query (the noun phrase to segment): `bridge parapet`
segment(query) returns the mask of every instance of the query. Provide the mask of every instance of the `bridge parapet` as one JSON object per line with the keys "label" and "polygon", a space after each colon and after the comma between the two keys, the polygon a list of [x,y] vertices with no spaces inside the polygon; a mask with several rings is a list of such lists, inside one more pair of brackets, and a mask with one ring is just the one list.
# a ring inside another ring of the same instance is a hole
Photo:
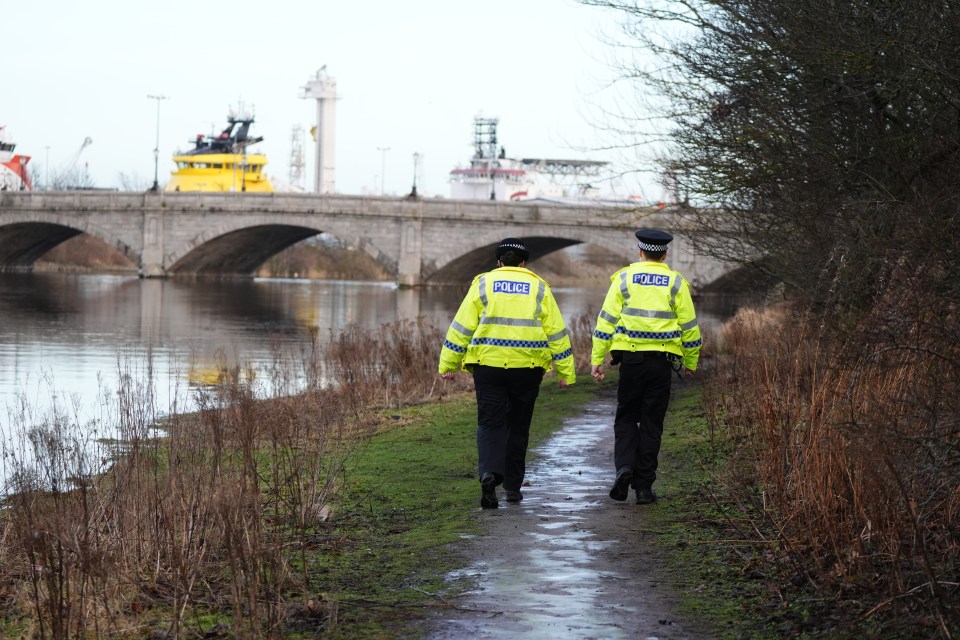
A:
{"label": "bridge parapet", "polygon": [[301,239],[323,232],[331,233],[347,245],[367,252],[395,275],[399,284],[412,286],[468,280],[475,273],[490,268],[492,248],[502,237],[517,236],[526,239],[535,258],[576,243],[591,243],[623,257],[624,265],[637,257],[632,231],[643,225],[670,229],[678,238],[671,250],[671,263],[694,283],[707,283],[725,272],[726,267],[694,253],[683,236],[681,223],[671,212],[650,207],[617,207],[526,202],[515,203],[441,199],[416,199],[350,195],[274,193],[266,194],[187,192],[182,193],[77,191],[73,192],[3,192],[0,196],[0,268],[26,268],[44,251],[78,232],[89,233],[117,248],[138,265],[144,277],[190,274],[252,273],[264,260]]}

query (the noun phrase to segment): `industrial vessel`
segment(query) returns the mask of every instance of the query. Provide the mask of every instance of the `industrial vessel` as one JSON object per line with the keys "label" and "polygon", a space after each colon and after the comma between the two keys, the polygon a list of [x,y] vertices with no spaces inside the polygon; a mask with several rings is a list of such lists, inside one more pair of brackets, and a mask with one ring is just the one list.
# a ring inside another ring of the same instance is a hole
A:
{"label": "industrial vessel", "polygon": [[0,125],[0,191],[17,190],[31,190],[32,188],[27,166],[31,158],[29,156],[19,155],[15,153],[16,144],[8,138],[5,126]]}
{"label": "industrial vessel", "polygon": [[[554,200],[572,197],[579,198],[595,196],[594,190],[589,184],[579,183],[582,178],[596,176],[606,162],[583,160],[571,160],[507,157],[504,147],[499,146],[497,135],[498,119],[478,116],[474,120],[474,153],[468,166],[455,168],[450,172],[451,198],[473,200],[481,199],[503,201]],[[573,194],[555,179],[568,177],[573,184]]]}
{"label": "industrial vessel", "polygon": [[197,135],[193,142],[194,148],[174,154],[173,160],[177,167],[164,189],[169,192],[178,191],[235,192],[273,192],[274,188],[264,171],[267,160],[265,154],[248,151],[249,147],[262,141],[262,137],[251,137],[250,128],[254,121],[253,116],[230,113],[227,119],[229,124],[218,136]]}

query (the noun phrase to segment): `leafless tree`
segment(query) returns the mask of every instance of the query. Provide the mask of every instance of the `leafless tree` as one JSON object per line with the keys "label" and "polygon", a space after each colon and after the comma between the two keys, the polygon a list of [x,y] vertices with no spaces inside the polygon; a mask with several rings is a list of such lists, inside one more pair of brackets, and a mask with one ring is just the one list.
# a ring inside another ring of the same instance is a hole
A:
{"label": "leafless tree", "polygon": [[135,172],[129,173],[120,171],[117,175],[117,181],[121,191],[134,192],[142,192],[148,190],[152,183],[149,179],[142,176]]}
{"label": "leafless tree", "polygon": [[44,188],[49,190],[62,191],[90,189],[96,185],[94,181],[85,167],[73,167],[50,174],[50,184]]}
{"label": "leafless tree", "polygon": [[[922,259],[944,270],[944,282],[960,283],[960,234],[943,232],[957,227],[956,198],[960,189],[960,78],[955,61],[960,58],[960,4],[939,0],[789,0],[580,0],[584,4],[621,12],[625,47],[655,55],[656,64],[641,56],[620,62],[619,76],[661,109],[658,114],[671,124],[662,169],[700,231],[696,240],[708,253],[767,271],[803,293],[816,297],[828,296],[852,306],[867,304],[896,261]],[[950,284],[949,293],[956,297],[960,285]]]}

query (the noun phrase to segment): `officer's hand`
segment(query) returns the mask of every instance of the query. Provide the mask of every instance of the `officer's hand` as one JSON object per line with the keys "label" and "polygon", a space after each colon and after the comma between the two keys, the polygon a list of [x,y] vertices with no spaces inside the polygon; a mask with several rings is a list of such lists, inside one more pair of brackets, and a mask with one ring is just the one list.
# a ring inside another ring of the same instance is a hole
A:
{"label": "officer's hand", "polygon": [[603,368],[602,365],[593,365],[592,370],[592,376],[597,382],[601,382],[604,378]]}
{"label": "officer's hand", "polygon": [[565,389],[569,387],[571,385],[567,381],[563,379],[559,379],[559,388],[561,389]]}
{"label": "officer's hand", "polygon": [[454,372],[447,372],[440,374],[441,378],[445,380],[451,380],[455,379],[456,373]]}
{"label": "officer's hand", "polygon": [[684,376],[688,378],[693,376],[695,375],[695,371],[690,369],[685,368],[684,372]]}

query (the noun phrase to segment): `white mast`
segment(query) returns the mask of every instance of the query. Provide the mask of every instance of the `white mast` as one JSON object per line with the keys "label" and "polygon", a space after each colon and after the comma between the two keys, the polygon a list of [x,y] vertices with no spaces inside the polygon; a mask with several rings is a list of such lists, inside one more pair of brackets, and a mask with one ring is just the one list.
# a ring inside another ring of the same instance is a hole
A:
{"label": "white mast", "polygon": [[303,152],[304,131],[302,126],[298,124],[293,126],[291,133],[291,150],[289,166],[289,183],[299,190],[303,188],[303,171],[305,166]]}
{"label": "white mast", "polygon": [[303,88],[304,92],[301,98],[312,98],[317,100],[316,121],[314,133],[316,144],[314,192],[319,193],[333,193],[335,189],[335,180],[334,176],[335,162],[334,158],[335,146],[335,121],[336,81],[328,76],[325,65],[316,72],[315,77],[308,81]]}

